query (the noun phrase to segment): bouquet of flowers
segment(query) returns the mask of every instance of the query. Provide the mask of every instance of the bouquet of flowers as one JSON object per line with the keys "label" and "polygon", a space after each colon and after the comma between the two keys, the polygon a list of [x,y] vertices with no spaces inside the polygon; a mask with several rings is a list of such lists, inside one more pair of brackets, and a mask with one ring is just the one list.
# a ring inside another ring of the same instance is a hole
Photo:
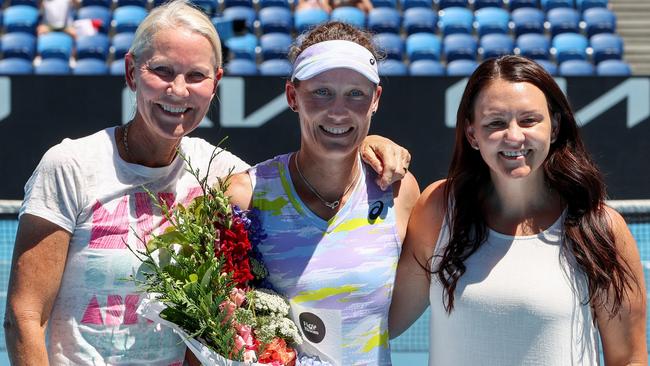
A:
{"label": "bouquet of flowers", "polygon": [[[297,356],[293,346],[303,342],[295,324],[289,317],[289,305],[286,299],[269,289],[262,288],[267,272],[255,247],[265,237],[255,211],[243,211],[231,206],[225,193],[230,175],[211,187],[207,182],[207,177],[200,178],[199,170],[193,170],[189,160],[183,157],[192,175],[198,180],[203,192],[186,207],[180,205],[170,208],[152,196],[171,225],[165,231],[148,242],[145,251],[134,251],[143,264],[135,280],[148,294],[137,310],[142,316],[171,327],[180,335],[202,364],[231,365],[247,364],[295,365]],[[216,158],[217,153],[210,158],[210,164]]]}

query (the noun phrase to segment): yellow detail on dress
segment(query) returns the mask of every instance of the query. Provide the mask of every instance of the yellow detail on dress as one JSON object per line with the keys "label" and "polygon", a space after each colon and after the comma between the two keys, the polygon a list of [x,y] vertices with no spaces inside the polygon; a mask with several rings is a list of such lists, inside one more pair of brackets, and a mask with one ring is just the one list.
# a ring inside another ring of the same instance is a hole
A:
{"label": "yellow detail on dress", "polygon": [[368,340],[362,349],[363,352],[366,353],[371,352],[374,348],[381,347],[388,348],[389,340],[389,333],[387,330],[382,333],[379,332],[379,328],[374,329],[375,334]]}
{"label": "yellow detail on dress", "polygon": [[319,301],[324,299],[328,297],[355,292],[360,288],[356,285],[345,285],[337,288],[323,288],[312,291],[306,291],[300,292],[300,294],[292,298],[291,300],[297,303],[300,303],[312,301]]}
{"label": "yellow detail on dress", "polygon": [[337,232],[352,231],[367,225],[372,224],[377,224],[383,222],[384,220],[380,218],[371,221],[366,218],[356,218],[348,220],[343,222],[335,228],[332,232],[335,233]]}

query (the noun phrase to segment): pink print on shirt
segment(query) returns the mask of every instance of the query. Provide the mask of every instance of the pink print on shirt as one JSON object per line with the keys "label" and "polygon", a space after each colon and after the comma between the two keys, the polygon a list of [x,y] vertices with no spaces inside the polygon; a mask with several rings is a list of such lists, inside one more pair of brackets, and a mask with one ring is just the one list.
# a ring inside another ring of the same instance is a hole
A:
{"label": "pink print on shirt", "polygon": [[138,318],[136,311],[139,300],[139,295],[135,294],[126,295],[124,303],[121,295],[108,295],[106,299],[105,317],[102,317],[102,309],[99,304],[97,297],[93,296],[88,304],[81,321],[84,324],[107,325],[112,326],[137,324]]}

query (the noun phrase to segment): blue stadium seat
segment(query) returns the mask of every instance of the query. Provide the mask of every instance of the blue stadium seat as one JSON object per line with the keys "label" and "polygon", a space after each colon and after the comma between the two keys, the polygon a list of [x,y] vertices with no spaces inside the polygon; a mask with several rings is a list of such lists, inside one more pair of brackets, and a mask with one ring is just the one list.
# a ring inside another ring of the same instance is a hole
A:
{"label": "blue stadium seat", "polygon": [[391,59],[402,60],[404,51],[404,42],[400,36],[396,34],[392,33],[381,33],[373,36],[373,43],[378,51],[385,54],[386,58]]}
{"label": "blue stadium seat", "polygon": [[147,15],[147,11],[145,8],[138,6],[131,5],[116,8],[113,12],[113,18],[112,23],[116,33],[130,32],[134,32],[138,26]]}
{"label": "blue stadium seat", "polygon": [[191,0],[192,3],[202,9],[205,14],[209,16],[210,16],[215,13],[219,6],[219,4],[217,0]]}
{"label": "blue stadium seat", "polygon": [[600,76],[630,76],[632,73],[630,66],[625,62],[621,60],[606,60],[599,63],[596,67],[596,74]]}
{"label": "blue stadium seat", "polygon": [[114,1],[110,0],[82,0],[81,3],[81,7],[92,6],[102,6],[110,9]]}
{"label": "blue stadium seat", "polygon": [[557,64],[551,61],[543,59],[534,59],[533,61],[537,62],[540,65],[551,75],[552,75],[556,76],[558,71]]}
{"label": "blue stadium seat", "polygon": [[223,1],[224,5],[224,8],[234,7],[235,6],[239,7],[240,6],[249,7],[253,8],[253,1],[251,0],[225,0]]}
{"label": "blue stadium seat", "polygon": [[408,71],[410,76],[444,76],[446,73],[445,67],[439,61],[426,59],[412,61],[409,65]]}
{"label": "blue stadium seat", "polygon": [[494,7],[501,8],[505,5],[503,0],[474,0],[474,4],[473,6],[475,10],[481,9],[487,7]]}
{"label": "blue stadium seat", "polygon": [[580,22],[581,18],[579,13],[575,9],[569,8],[555,8],[547,11],[547,20],[549,24],[551,36],[554,36],[561,33],[580,33]]}
{"label": "blue stadium seat", "polygon": [[287,56],[288,52],[293,40],[290,34],[285,33],[276,32],[264,34],[260,38],[260,45],[262,57],[264,60],[280,58],[285,59]]}
{"label": "blue stadium seat", "polygon": [[437,28],[438,17],[436,12],[435,12],[430,8],[416,7],[408,9],[403,12],[403,27],[407,34],[412,34],[422,32],[426,32],[435,33]]}
{"label": "blue stadium seat", "polygon": [[102,6],[96,5],[91,6],[86,6],[79,9],[77,13],[77,19],[87,19],[98,20],[101,24],[99,30],[104,33],[108,33],[110,29],[111,25],[112,13],[108,8]]}
{"label": "blue stadium seat", "polygon": [[368,29],[375,33],[391,32],[392,33],[399,33],[401,25],[401,17],[399,12],[393,8],[383,7],[381,8],[375,8],[370,11],[368,15]]}
{"label": "blue stadium seat", "polygon": [[576,7],[579,11],[583,12],[588,9],[597,7],[600,8],[607,8],[608,4],[608,0],[576,0]]}
{"label": "blue stadium seat", "polygon": [[275,76],[290,76],[292,72],[292,64],[288,60],[284,59],[271,59],[262,62],[259,67],[260,75]]}
{"label": "blue stadium seat", "polygon": [[100,33],[90,36],[81,36],[76,39],[76,59],[95,58],[104,61],[107,59],[110,48],[110,42],[108,38],[105,34]]}
{"label": "blue stadium seat", "polygon": [[473,30],[474,15],[470,9],[458,7],[451,7],[440,11],[439,14],[440,18],[439,25],[440,29],[444,35],[447,35],[457,33],[462,33],[471,34]]}
{"label": "blue stadium seat", "polygon": [[294,28],[298,33],[302,33],[316,26],[329,20],[329,14],[322,9],[314,8],[309,9],[305,9],[294,12]]}
{"label": "blue stadium seat", "polygon": [[575,8],[574,4],[574,0],[541,0],[541,9],[547,12],[552,9],[557,8]]}
{"label": "blue stadium seat", "polygon": [[587,61],[583,60],[569,60],[562,62],[559,66],[559,76],[589,76],[594,75],[595,71],[593,64]]}
{"label": "blue stadium seat", "polygon": [[469,76],[475,71],[478,66],[477,62],[473,60],[459,59],[461,60],[455,60],[448,63],[446,69],[448,76]]}
{"label": "blue stadium seat", "polygon": [[55,58],[50,58],[48,59],[43,59],[40,64],[35,66],[34,73],[40,75],[68,75],[72,72],[68,61],[66,60]]}
{"label": "blue stadium seat", "polygon": [[245,76],[256,75],[258,74],[258,69],[256,64],[254,61],[247,59],[239,59],[235,58],[226,63],[225,67],[225,71],[227,75]]}
{"label": "blue stadium seat", "polygon": [[397,0],[373,0],[371,1],[372,3],[374,8],[385,7],[393,8],[397,8]]}
{"label": "blue stadium seat", "polygon": [[116,0],[116,8],[127,6],[136,6],[144,8],[148,7],[147,6],[147,1],[145,0]]}
{"label": "blue stadium seat", "polygon": [[338,7],[332,10],[330,19],[333,21],[338,21],[352,25],[360,29],[365,28],[366,24],[366,16],[364,12],[358,8],[350,6],[341,6],[343,7]]}
{"label": "blue stadium seat", "polygon": [[260,8],[263,9],[269,7],[283,7],[289,9],[290,7],[289,2],[286,0],[260,0],[259,3]]}
{"label": "blue stadium seat", "polygon": [[3,13],[3,20],[2,22],[6,32],[23,32],[35,34],[36,27],[39,21],[39,10],[33,7],[26,5],[14,5],[6,8]]}
{"label": "blue stadium seat", "polygon": [[37,0],[9,0],[8,2],[10,6],[19,5],[25,5],[35,7],[33,8],[38,8],[41,1]]}
{"label": "blue stadium seat", "polygon": [[509,35],[503,34],[494,33],[492,34],[488,34],[480,38],[479,45],[479,54],[481,54],[483,59],[487,59],[492,58],[513,54],[514,43],[512,39]]}
{"label": "blue stadium seat", "polygon": [[402,0],[401,2],[403,11],[413,8],[425,8],[432,9],[433,5],[433,1],[431,0]]}
{"label": "blue stadium seat", "polygon": [[477,33],[479,37],[492,33],[499,33],[504,34],[509,33],[510,14],[506,9],[491,7],[486,7],[478,10],[474,12]]}
{"label": "blue stadium seat", "polygon": [[12,75],[33,74],[33,66],[32,62],[22,58],[5,58],[0,60],[0,75]]}
{"label": "blue stadium seat", "polygon": [[443,40],[443,52],[447,61],[448,62],[460,59],[464,59],[475,60],[477,51],[477,43],[474,37],[468,34],[453,34],[446,36]]}
{"label": "blue stadium seat", "polygon": [[549,60],[549,55],[550,43],[548,38],[544,35],[535,33],[527,33],[529,34],[524,34],[518,37],[516,41],[516,50],[519,55],[534,59],[540,59]]}
{"label": "blue stadium seat", "polygon": [[260,23],[260,27],[263,33],[281,32],[290,34],[293,27],[293,22],[291,12],[288,8],[282,7],[274,6],[272,7],[266,7],[261,9],[258,14]]}
{"label": "blue stadium seat", "polygon": [[380,76],[404,76],[408,75],[408,69],[402,61],[393,59],[386,59],[379,62],[378,69]]}
{"label": "blue stadium seat", "polygon": [[577,59],[586,60],[587,55],[586,50],[588,45],[588,41],[582,34],[574,33],[561,33],[553,38],[552,41],[551,53],[554,54],[557,62],[561,63],[567,60]]}
{"label": "blue stadium seat", "polygon": [[68,62],[69,59],[72,53],[74,41],[72,37],[66,33],[62,32],[51,32],[39,36],[37,39],[37,52],[43,59],[52,58],[58,58]]}
{"label": "blue stadium seat", "polygon": [[591,8],[584,11],[583,15],[583,19],[587,36],[589,37],[599,33],[616,33],[616,15],[611,11],[605,8]]}
{"label": "blue stadium seat", "polygon": [[116,59],[111,62],[109,68],[109,74],[112,75],[124,75],[125,73],[125,61],[122,57],[122,59]]}
{"label": "blue stadium seat", "polygon": [[236,58],[247,58],[251,60],[255,60],[256,48],[258,44],[258,38],[254,34],[248,33],[246,34],[232,37],[225,42],[230,51],[234,56]]}
{"label": "blue stadium seat", "polygon": [[423,59],[439,60],[441,59],[442,43],[439,36],[429,33],[416,33],[407,37],[406,42],[406,51],[408,59],[412,62]]}
{"label": "blue stadium seat", "polygon": [[254,31],[254,24],[257,17],[257,13],[253,8],[245,6],[230,6],[232,7],[225,8],[223,12],[223,18],[229,20],[236,21],[240,21],[244,22],[249,31]]}
{"label": "blue stadium seat", "polygon": [[618,34],[603,33],[594,35],[590,39],[590,46],[592,50],[592,56],[594,63],[598,64],[602,61],[612,59],[617,59],[619,60],[623,58],[624,50],[624,43],[622,38]]}
{"label": "blue stadium seat", "polygon": [[123,58],[130,48],[133,42],[134,37],[134,33],[130,32],[123,33],[119,33],[114,35],[111,39],[111,47],[110,49],[114,59],[119,59]]}
{"label": "blue stadium seat", "polygon": [[537,0],[510,0],[508,4],[509,10],[513,11],[520,8],[539,8],[539,1]]}
{"label": "blue stadium seat", "polygon": [[72,71],[74,75],[105,75],[109,73],[109,69],[105,61],[97,59],[91,58],[84,59],[78,60],[75,66]]}
{"label": "blue stadium seat", "polygon": [[438,9],[445,9],[451,7],[468,7],[470,1],[466,0],[434,0],[437,5]]}
{"label": "blue stadium seat", "polygon": [[30,33],[18,32],[4,34],[0,40],[0,51],[4,58],[15,58],[13,57],[23,58],[31,62],[35,56],[36,48],[36,37]]}
{"label": "blue stadium seat", "polygon": [[514,32],[516,37],[526,33],[544,33],[545,14],[540,10],[536,8],[524,7],[512,11],[511,15],[514,28]]}
{"label": "blue stadium seat", "polygon": [[[227,40],[235,35],[234,23],[236,22],[231,19],[226,19],[220,16],[211,18],[211,21],[217,31],[222,44],[227,41]],[[246,21],[241,21],[244,22]]]}

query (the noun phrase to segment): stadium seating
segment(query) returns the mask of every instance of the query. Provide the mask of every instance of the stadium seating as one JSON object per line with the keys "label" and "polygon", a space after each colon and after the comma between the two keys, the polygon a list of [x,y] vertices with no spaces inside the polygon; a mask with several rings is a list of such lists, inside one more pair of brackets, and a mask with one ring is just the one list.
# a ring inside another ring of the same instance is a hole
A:
{"label": "stadium seating", "polygon": [[433,5],[433,4],[432,0],[402,0],[402,10],[404,11],[408,9],[415,8],[427,8],[431,9]]}
{"label": "stadium seating", "polygon": [[[82,0],[81,6],[83,7],[90,6],[101,6],[110,9],[114,1],[110,0]],[[155,6],[155,1],[154,4]]]}
{"label": "stadium seating", "polygon": [[592,56],[594,63],[598,64],[602,61],[610,59],[622,59],[624,51],[623,41],[621,37],[615,34],[603,33],[595,35],[590,38],[590,46],[592,50]]}
{"label": "stadium seating", "polygon": [[383,54],[389,59],[402,60],[404,51],[404,42],[399,35],[392,33],[381,33],[373,36],[373,43],[378,51]]}
{"label": "stadium seating", "polygon": [[540,10],[536,8],[524,7],[512,11],[511,15],[515,36],[519,36],[526,33],[544,33],[545,14]]}
{"label": "stadium seating", "polygon": [[575,33],[561,33],[553,38],[552,41],[551,53],[554,54],[557,62],[561,63],[567,60],[575,59],[586,60],[587,55],[586,51],[588,44],[586,37],[581,34]]}
{"label": "stadium seating", "polygon": [[217,0],[192,0],[192,3],[200,8],[209,16],[215,12],[219,5]]}
{"label": "stadium seating", "polygon": [[600,76],[630,76],[632,72],[630,66],[625,62],[621,60],[605,60],[596,65],[596,74]]}
{"label": "stadium seating", "polygon": [[588,38],[599,33],[615,33],[616,29],[616,17],[614,13],[605,8],[591,8],[584,11],[583,18],[585,28]]}
{"label": "stadium seating", "polygon": [[224,8],[236,7],[240,7],[240,6],[252,8],[253,6],[253,1],[251,0],[224,0],[223,2]]}
{"label": "stadium seating", "polygon": [[261,9],[263,9],[269,7],[281,7],[289,9],[290,7],[289,2],[286,0],[259,0],[259,5]]}
{"label": "stadium seating", "polygon": [[114,75],[124,75],[125,73],[125,60],[123,59],[115,59],[110,63],[109,70],[109,74]]}
{"label": "stadium seating", "polygon": [[579,11],[583,12],[588,9],[597,7],[600,8],[607,8],[608,4],[608,0],[576,0],[576,7]]}
{"label": "stadium seating", "polygon": [[37,52],[43,59],[52,58],[58,58],[68,62],[69,59],[72,53],[74,41],[72,37],[66,33],[62,32],[51,32],[39,36],[37,39]]}
{"label": "stadium seating", "polygon": [[95,58],[104,61],[107,59],[110,47],[110,42],[108,38],[105,34],[99,33],[94,35],[78,37],[76,41],[76,59]]}
{"label": "stadium seating", "polygon": [[95,5],[90,6],[85,6],[80,8],[77,13],[77,19],[84,19],[99,20],[100,24],[99,30],[104,33],[108,33],[110,29],[111,25],[112,14],[110,10],[103,6]]}
{"label": "stadium seating", "polygon": [[262,62],[259,67],[260,75],[275,76],[290,76],[292,72],[292,64],[288,60],[284,59],[271,59]]}
{"label": "stadium seating", "polygon": [[311,28],[317,25],[325,22],[329,20],[329,14],[322,9],[314,8],[297,11],[294,14],[294,28],[298,33],[302,33]]}
{"label": "stadium seating", "polygon": [[289,34],[277,32],[264,34],[260,38],[260,43],[261,53],[263,60],[275,59],[279,58],[286,59],[289,49],[292,43],[292,38]]}
{"label": "stadium seating", "polygon": [[91,58],[84,59],[78,60],[75,66],[72,71],[74,75],[105,75],[109,73],[109,69],[105,61],[97,59]]}
{"label": "stadium seating", "polygon": [[409,75],[414,76],[444,76],[446,72],[445,67],[438,61],[427,59],[422,59],[420,60],[412,61],[409,65],[408,71]]}
{"label": "stadium seating", "polygon": [[378,69],[380,76],[404,76],[408,75],[408,70],[405,64],[401,61],[393,59],[387,59],[379,62]]}
{"label": "stadium seating", "polygon": [[445,9],[451,7],[468,7],[470,1],[466,0],[434,0],[437,5],[438,9]]}
{"label": "stadium seating", "polygon": [[496,33],[507,34],[509,31],[510,14],[504,9],[492,7],[488,7],[477,10],[474,14],[477,33],[479,37],[483,36],[490,33]]}
{"label": "stadium seating", "polygon": [[503,0],[474,0],[474,4],[473,6],[475,10],[481,9],[487,7],[492,7],[501,8],[505,5]]}
{"label": "stadium seating", "polygon": [[439,14],[440,17],[439,24],[440,29],[444,35],[447,35],[457,33],[462,33],[471,34],[473,30],[474,15],[470,9],[458,7],[451,7],[440,11]]}
{"label": "stadium seating", "polygon": [[[127,6],[137,6],[146,9],[147,5],[147,0],[116,0],[116,6],[117,8]],[[197,2],[193,0],[193,4]]]}
{"label": "stadium seating", "polygon": [[435,33],[437,28],[438,16],[431,8],[423,8],[420,7],[416,8],[411,8],[404,11],[403,16],[403,27],[407,34],[411,34],[421,32],[426,32]]}
{"label": "stadium seating", "polygon": [[258,73],[257,65],[254,61],[247,59],[231,59],[225,66],[225,71],[227,75],[244,76],[257,75]]}
{"label": "stadium seating", "polygon": [[569,60],[562,62],[559,66],[559,76],[589,76],[594,75],[595,71],[593,64],[587,61],[583,60]]}
{"label": "stadium seating", "polygon": [[455,60],[447,64],[446,72],[448,76],[467,76],[471,75],[478,66],[478,63],[473,60],[462,59],[458,60]]}
{"label": "stadium seating", "polygon": [[130,48],[133,42],[134,37],[134,33],[128,32],[123,33],[119,33],[114,35],[111,40],[111,45],[110,50],[112,55],[114,59],[118,59],[123,58]]}
{"label": "stadium seating", "polygon": [[555,8],[574,8],[574,1],[572,0],[541,0],[541,8],[545,11],[549,12],[548,11]]}
{"label": "stadium seating", "polygon": [[260,27],[263,33],[282,32],[289,34],[293,27],[293,22],[291,12],[288,8],[275,6],[271,6],[260,9],[259,14]]}
{"label": "stadium seating", "polygon": [[350,6],[341,6],[343,7],[338,7],[332,10],[330,19],[333,21],[338,21],[349,24],[361,29],[365,28],[366,24],[366,16],[364,12],[358,8]]}
{"label": "stadium seating", "polygon": [[133,5],[128,5],[130,6],[125,6],[116,8],[113,12],[113,19],[112,21],[113,27],[116,33],[130,32],[134,32],[142,20],[146,17],[147,13],[146,9],[142,7]]}
{"label": "stadium seating", "polygon": [[244,22],[246,27],[250,32],[254,32],[254,25],[257,18],[257,13],[253,8],[246,6],[230,6],[232,7],[225,8],[223,12],[223,18],[234,21],[239,21]]}
{"label": "stadium seating", "polygon": [[36,0],[10,0],[9,3],[11,5],[24,5],[31,6],[38,9],[40,1]]}
{"label": "stadium seating", "polygon": [[377,8],[371,10],[368,15],[368,29],[375,33],[381,33],[386,32],[395,33],[399,33],[401,25],[401,17],[399,13],[396,9],[385,7]]}
{"label": "stadium seating", "polygon": [[547,18],[551,35],[552,36],[562,33],[580,33],[580,14],[575,9],[569,8],[555,8],[547,11]]}
{"label": "stadium seating", "polygon": [[21,32],[5,33],[0,40],[0,50],[4,58],[15,58],[13,57],[23,58],[31,62],[35,55],[36,49],[36,37],[32,34]]}
{"label": "stadium seating", "polygon": [[225,43],[229,39],[235,35],[235,23],[239,22],[240,28],[245,29],[245,21],[233,21],[232,19],[226,19],[220,16],[218,17],[212,17],[211,21],[218,33],[221,43]]}
{"label": "stadium seating", "polygon": [[38,9],[27,5],[15,5],[5,8],[3,14],[3,21],[2,21],[5,32],[24,32],[34,34],[39,20],[39,14]]}
{"label": "stadium seating", "polygon": [[0,75],[12,75],[33,74],[33,65],[31,61],[26,60],[22,58],[17,58],[5,58],[0,60]]}
{"label": "stadium seating", "polygon": [[397,0],[372,0],[373,7],[376,8],[382,7],[397,8]]}
{"label": "stadium seating", "polygon": [[550,43],[548,39],[545,35],[533,33],[527,33],[529,34],[524,34],[518,37],[516,41],[516,52],[523,56],[534,59],[549,59],[549,51]]}
{"label": "stadium seating", "polygon": [[452,34],[443,38],[443,53],[448,63],[455,60],[461,59],[476,60],[477,47],[477,43],[474,37],[468,34]]}
{"label": "stadium seating", "polygon": [[508,6],[511,11],[513,11],[520,8],[539,8],[539,1],[537,0],[511,0],[508,2]]}
{"label": "stadium seating", "polygon": [[34,69],[34,73],[40,75],[67,75],[71,73],[71,69],[68,61],[62,59],[56,58],[50,58],[48,59],[43,59],[40,64],[36,65]]}
{"label": "stadium seating", "polygon": [[406,49],[407,57],[411,62],[424,59],[440,60],[442,49],[442,43],[439,36],[429,33],[416,33],[407,37],[406,42]]}
{"label": "stadium seating", "polygon": [[551,61],[543,59],[534,59],[534,61],[541,65],[550,75],[557,75],[557,64]]}
{"label": "stadium seating", "polygon": [[493,58],[505,55],[513,54],[514,44],[513,39],[508,35],[495,33],[493,34],[488,34],[480,38],[478,51],[480,55],[482,55],[483,60],[490,58]]}
{"label": "stadium seating", "polygon": [[255,60],[256,56],[256,48],[258,44],[258,38],[254,34],[248,33],[243,35],[233,37],[229,39],[225,42],[230,51],[234,56],[236,58],[247,58],[251,60]]}

